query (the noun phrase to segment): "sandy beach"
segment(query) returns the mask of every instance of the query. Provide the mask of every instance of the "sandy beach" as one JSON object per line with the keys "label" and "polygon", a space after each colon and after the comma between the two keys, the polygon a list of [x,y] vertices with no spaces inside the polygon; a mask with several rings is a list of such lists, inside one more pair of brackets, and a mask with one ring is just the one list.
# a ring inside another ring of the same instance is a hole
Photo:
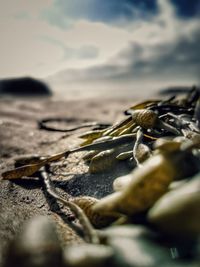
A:
{"label": "sandy beach", "polygon": [[[50,155],[76,147],[81,143],[80,134],[87,131],[92,128],[84,128],[69,133],[48,131],[39,128],[38,125],[39,120],[47,118],[64,118],[68,120],[68,123],[55,123],[53,126],[63,128],[76,126],[86,122],[102,122],[112,124],[120,120],[126,116],[122,112],[139,101],[146,100],[148,96],[123,98],[118,97],[102,97],[81,99],[79,94],[76,99],[62,100],[57,97],[38,97],[33,98],[29,97],[18,98],[4,97],[0,97],[0,174],[6,170],[13,168],[15,159],[21,156],[33,154],[45,156]],[[73,229],[73,223],[70,218],[74,218],[70,210],[48,195],[41,180],[34,176],[23,179],[18,179],[11,181],[0,179],[0,241],[0,265],[1,267],[10,243],[13,239],[20,231],[25,221],[37,215],[43,215],[48,216],[55,221],[60,241],[63,246],[71,244],[78,244],[86,242]],[[113,192],[112,184],[114,179],[129,172],[129,168],[122,168],[120,165],[108,173],[92,174],[88,173],[88,167],[82,159],[84,152],[72,154],[71,156],[58,165],[58,170],[50,176],[59,194],[65,198],[81,196],[85,195],[95,197],[99,199]],[[152,94],[152,99],[158,98]]]}
{"label": "sandy beach", "polygon": [[[63,117],[71,120],[68,126],[76,125],[86,121],[97,121],[111,123],[119,120],[124,117],[123,112],[126,108],[133,104],[132,100],[105,100],[98,99],[66,101],[56,100],[53,97],[40,99],[36,98],[32,99],[1,98],[0,101],[0,170],[1,172],[13,167],[14,158],[27,154],[49,155],[76,146],[81,142],[77,135],[89,129],[82,129],[68,134],[57,132],[50,132],[38,129],[38,120],[43,118],[52,117]],[[32,179],[23,181],[17,180],[12,182],[3,180],[0,180],[1,191],[0,192],[0,241],[0,267],[9,241],[19,232],[24,221],[37,214],[47,215],[60,222],[58,226],[61,233],[63,243],[76,242],[84,242],[74,233],[72,233],[68,225],[63,223],[65,217],[66,211],[61,207],[52,199],[47,196],[40,181]],[[69,159],[63,171],[73,173],[76,175],[66,176],[65,178],[57,176],[53,178],[61,189],[60,192],[64,195],[91,195],[99,198],[111,192],[113,176],[117,174],[114,172],[112,177],[104,175],[91,175],[87,173],[87,167],[81,160],[81,155],[77,154]],[[61,216],[55,216],[56,213]],[[73,176],[73,180],[69,181]]]}

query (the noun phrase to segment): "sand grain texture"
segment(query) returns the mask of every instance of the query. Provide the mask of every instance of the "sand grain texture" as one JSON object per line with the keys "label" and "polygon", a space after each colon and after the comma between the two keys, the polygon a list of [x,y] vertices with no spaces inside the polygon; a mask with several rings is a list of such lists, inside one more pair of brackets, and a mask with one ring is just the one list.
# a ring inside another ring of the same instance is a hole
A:
{"label": "sand grain texture", "polygon": [[[81,141],[77,135],[89,129],[82,129],[72,133],[50,132],[38,129],[37,120],[49,117],[62,117],[72,119],[69,126],[86,121],[100,121],[113,123],[123,117],[122,111],[133,104],[135,100],[106,100],[100,101],[99,99],[93,100],[59,101],[52,99],[18,99],[0,98],[0,172],[1,172],[13,167],[14,158],[21,155],[30,154],[49,155],[77,146]],[[0,251],[0,267],[8,244],[20,230],[24,222],[35,215],[40,214],[50,216],[58,222],[58,230],[62,244],[85,242],[72,231],[66,220],[67,216],[71,212],[46,194],[42,182],[34,178],[12,181],[0,180]],[[106,174],[96,175],[87,173],[88,167],[82,162],[80,153],[71,156],[65,163],[62,171],[76,173],[72,176],[55,175],[52,178],[61,195],[67,198],[68,194],[75,196],[84,195],[94,196],[98,198],[105,196],[112,191],[112,182],[115,176],[115,171],[119,174],[118,170],[113,170],[113,175]],[[60,137],[67,136],[64,138]]]}

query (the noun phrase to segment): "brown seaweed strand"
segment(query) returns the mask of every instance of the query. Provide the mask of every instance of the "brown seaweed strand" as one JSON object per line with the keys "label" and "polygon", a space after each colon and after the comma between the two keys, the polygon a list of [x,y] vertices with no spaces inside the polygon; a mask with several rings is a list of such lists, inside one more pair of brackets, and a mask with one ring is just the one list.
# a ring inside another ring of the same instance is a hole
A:
{"label": "brown seaweed strand", "polygon": [[91,224],[89,220],[83,210],[77,205],[67,200],[66,200],[57,193],[55,189],[52,185],[48,174],[45,169],[44,167],[43,170],[41,172],[41,176],[45,185],[46,189],[49,194],[50,195],[65,205],[70,208],[70,209],[76,216],[79,220],[84,229],[85,237],[87,241],[94,244],[98,244],[99,243],[99,239],[98,235],[96,231]]}

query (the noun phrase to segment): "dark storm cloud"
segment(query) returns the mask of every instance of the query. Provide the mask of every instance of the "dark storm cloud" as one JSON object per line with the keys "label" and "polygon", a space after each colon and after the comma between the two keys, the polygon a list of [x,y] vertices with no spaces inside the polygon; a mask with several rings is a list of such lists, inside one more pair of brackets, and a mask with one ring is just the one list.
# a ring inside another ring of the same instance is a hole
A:
{"label": "dark storm cloud", "polygon": [[182,37],[175,42],[170,44],[163,44],[155,46],[154,49],[157,54],[156,56],[146,60],[144,60],[138,55],[137,59],[134,58],[135,52],[136,50],[140,50],[140,54],[142,54],[143,47],[135,47],[133,44],[132,50],[130,49],[127,55],[133,62],[128,63],[129,69],[125,75],[125,77],[129,76],[129,78],[134,76],[137,77],[146,76],[153,77],[151,76],[160,77],[182,78],[191,77],[196,78],[200,76],[200,55],[199,51],[200,35],[200,31],[194,32],[191,38]]}
{"label": "dark storm cloud", "polygon": [[[122,21],[129,21],[134,19],[143,18],[148,18],[149,16],[156,15],[158,11],[158,0],[100,0],[102,1],[96,0],[67,0],[54,0],[53,7],[49,9],[44,11],[43,15],[51,24],[56,25],[62,27],[68,27],[73,20],[84,19],[92,21],[96,21],[108,23],[116,23]],[[195,16],[200,14],[200,0],[195,0],[191,1],[185,0],[172,0],[170,1],[175,7],[175,11],[178,16],[188,18]]]}
{"label": "dark storm cloud", "polygon": [[[200,75],[200,55],[199,51],[200,35],[200,30],[195,30],[190,36],[190,38],[184,37],[178,39],[172,43],[154,45],[156,46],[149,48],[136,44],[131,44],[124,50],[119,53],[116,57],[116,59],[122,60],[126,63],[122,65],[116,63],[108,62],[105,65],[95,66],[85,69],[80,70],[70,70],[64,71],[58,74],[57,78],[68,80],[74,80],[75,76],[79,80],[100,80],[121,81],[145,79],[171,79],[172,82],[175,79],[183,79],[183,81],[190,79],[197,79]],[[143,55],[147,49],[151,49],[154,55],[148,59],[143,59]]]}
{"label": "dark storm cloud", "polygon": [[180,38],[172,43],[160,44],[153,47],[153,51],[155,51],[155,55],[148,59],[143,59],[143,54],[147,48],[141,46],[137,44],[131,44],[127,50],[121,52],[118,56],[122,58],[127,61],[125,74],[122,70],[120,77],[119,74],[113,76],[112,78],[126,78],[157,75],[157,77],[161,76],[176,77],[200,77],[200,55],[199,51],[200,35],[200,30],[196,30],[189,38],[185,37]]}
{"label": "dark storm cloud", "polygon": [[[170,75],[189,76],[194,76],[199,77],[200,75],[200,55],[199,50],[200,36],[200,32],[198,32],[194,34],[192,39],[188,39],[184,38],[180,39],[176,43],[172,45],[171,51],[168,51],[168,53],[160,56],[160,57],[156,59],[152,62],[147,62],[147,64],[152,67],[152,72],[157,73],[169,73]],[[160,49],[164,49],[161,46]],[[143,62],[144,65],[146,62]]]}

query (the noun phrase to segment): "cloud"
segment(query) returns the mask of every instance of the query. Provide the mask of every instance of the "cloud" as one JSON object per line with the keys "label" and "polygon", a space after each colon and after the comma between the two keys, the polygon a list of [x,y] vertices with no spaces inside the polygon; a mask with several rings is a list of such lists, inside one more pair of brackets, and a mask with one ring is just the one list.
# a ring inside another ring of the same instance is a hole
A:
{"label": "cloud", "polygon": [[[124,86],[129,82],[159,79],[164,80],[179,77],[179,80],[195,80],[198,75],[199,67],[199,54],[197,46],[199,42],[199,25],[198,8],[194,9],[198,1],[190,1],[189,15],[185,14],[186,8],[181,8],[180,2],[188,6],[187,1],[168,0],[149,1],[117,0],[83,0],[66,1],[56,0],[32,1],[20,0],[16,3],[8,0],[0,10],[0,28],[1,32],[0,55],[1,59],[0,76],[34,75],[38,77],[43,77],[51,75],[51,80],[62,82],[79,83],[83,81],[87,82],[94,81],[101,83],[112,82],[116,84],[120,81]],[[52,19],[51,24],[48,19]],[[175,6],[171,4],[176,2]]]}
{"label": "cloud", "polygon": [[61,48],[63,52],[63,60],[76,59],[90,59],[97,58],[99,53],[99,49],[97,47],[90,45],[82,45],[78,47],[71,47],[65,44],[66,43],[62,41],[49,36],[41,35],[43,36],[40,36],[41,41],[46,42],[55,46],[58,48]]}
{"label": "cloud", "polygon": [[77,53],[80,59],[95,58],[98,56],[99,52],[98,48],[94,46],[89,46],[90,45],[86,46],[82,46]]}
{"label": "cloud", "polygon": [[85,68],[95,64],[101,64],[106,61],[108,57],[113,56],[127,44],[127,40],[131,39],[131,32],[99,22],[92,22],[85,20],[77,19],[70,28],[65,29],[54,26],[45,21],[40,15],[42,11],[52,5],[52,0],[34,1],[34,5],[31,1],[19,0],[17,4],[10,0],[7,0],[0,10],[0,29],[1,33],[0,54],[1,59],[0,76],[4,77],[24,75],[33,75],[37,77],[43,77],[64,69],[71,68]]}
{"label": "cloud", "polygon": [[96,22],[102,22],[109,23],[129,20],[139,16],[141,17],[156,13],[156,1],[128,0],[108,0],[110,1],[104,0],[101,1],[97,0],[83,0],[85,1],[77,0],[70,1],[62,0],[55,0],[53,6],[47,9],[42,12],[43,17],[47,19],[51,24],[56,25],[63,28],[67,28],[72,25],[73,20],[86,20]]}
{"label": "cloud", "polygon": [[192,79],[196,80],[200,75],[200,55],[199,53],[200,31],[194,31],[190,37],[192,38],[190,39],[185,36],[181,37],[172,43],[160,44],[155,45],[154,47],[150,47],[148,52],[149,56],[147,57],[144,56],[146,52],[144,47],[140,46],[132,45],[130,46],[129,50],[125,51],[127,59],[127,67],[126,72],[121,75],[121,77],[117,73],[116,77],[121,78],[132,78],[154,77],[154,79],[160,78],[165,79],[172,79],[172,81],[176,79],[183,79],[183,82],[188,79]]}
{"label": "cloud", "polygon": [[[63,0],[54,0],[53,5],[42,12],[42,16],[49,21],[52,25],[57,26],[63,28],[67,28],[72,26],[75,20],[86,20],[94,22],[99,22],[108,23],[120,26],[124,26],[124,23],[134,20],[151,18],[159,13],[159,7],[156,0],[144,1],[146,0],[100,0],[83,0],[85,1],[77,0],[69,1]],[[171,0],[171,2],[175,7],[176,15],[182,17],[186,18],[190,18],[194,16],[200,15],[200,1],[176,0]]]}
{"label": "cloud", "polygon": [[173,81],[177,80],[188,81],[197,80],[200,74],[200,58],[199,47],[200,37],[199,18],[194,18],[188,21],[176,16],[175,8],[170,1],[158,0],[158,12],[157,16],[152,17],[151,20],[135,21],[131,22],[124,31],[132,34],[126,36],[126,45],[119,47],[115,54],[111,55],[104,63],[99,64],[83,69],[77,70],[68,68],[67,71],[62,71],[50,79],[54,79],[58,78],[67,81],[79,80],[84,81],[94,80],[103,82],[107,80],[114,81],[132,81],[142,79],[149,80],[164,80],[171,79]]}

